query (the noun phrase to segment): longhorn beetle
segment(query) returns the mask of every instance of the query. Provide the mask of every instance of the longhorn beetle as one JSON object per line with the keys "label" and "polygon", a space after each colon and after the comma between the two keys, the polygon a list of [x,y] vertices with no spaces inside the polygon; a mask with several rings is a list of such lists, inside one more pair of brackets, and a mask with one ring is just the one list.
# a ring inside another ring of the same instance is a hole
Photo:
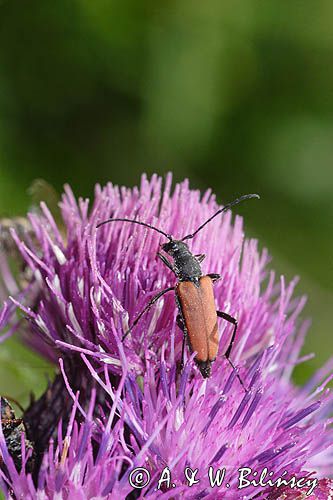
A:
{"label": "longhorn beetle", "polygon": [[158,292],[138,315],[122,338],[123,341],[146,312],[165,294],[170,291],[175,291],[175,297],[178,308],[177,323],[183,332],[182,357],[182,366],[184,361],[184,354],[185,342],[187,339],[191,352],[196,351],[195,361],[203,377],[208,378],[211,373],[211,364],[216,358],[218,350],[218,335],[217,316],[233,324],[233,330],[229,344],[224,355],[236,373],[240,383],[244,386],[230,357],[237,330],[237,320],[232,316],[224,312],[216,310],[213,289],[213,283],[220,278],[220,274],[209,274],[204,277],[201,268],[201,262],[205,259],[205,254],[193,255],[185,241],[191,239],[219,214],[228,210],[242,201],[253,198],[259,198],[258,194],[248,194],[236,199],[219,210],[192,233],[179,240],[174,239],[171,235],[152,225],[135,219],[119,218],[110,218],[98,224],[97,228],[109,223],[118,221],[138,224],[158,232],[166,237],[169,241],[161,245],[161,249],[172,258],[173,262],[158,251],[157,255],[162,261],[177,276],[177,284]]}

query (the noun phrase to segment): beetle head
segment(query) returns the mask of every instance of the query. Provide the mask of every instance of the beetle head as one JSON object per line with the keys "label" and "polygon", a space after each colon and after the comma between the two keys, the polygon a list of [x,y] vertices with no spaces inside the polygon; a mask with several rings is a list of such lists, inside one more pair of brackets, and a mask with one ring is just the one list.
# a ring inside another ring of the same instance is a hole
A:
{"label": "beetle head", "polygon": [[183,250],[188,249],[188,245],[182,241],[178,240],[172,240],[167,243],[163,244],[162,244],[161,248],[172,257]]}

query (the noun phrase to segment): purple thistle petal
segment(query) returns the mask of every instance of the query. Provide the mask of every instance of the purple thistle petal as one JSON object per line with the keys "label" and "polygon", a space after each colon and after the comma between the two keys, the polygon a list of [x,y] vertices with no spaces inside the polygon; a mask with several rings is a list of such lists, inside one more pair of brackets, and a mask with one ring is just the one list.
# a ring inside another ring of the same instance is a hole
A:
{"label": "purple thistle petal", "polygon": [[287,420],[286,422],[282,423],[281,427],[284,429],[287,429],[291,427],[301,420],[315,411],[317,411],[320,406],[321,406],[321,402],[317,400],[317,402],[304,409],[303,409],[299,412],[293,417]]}
{"label": "purple thistle petal", "polygon": [[229,429],[233,428],[235,424],[236,424],[244,410],[248,402],[251,398],[252,396],[252,392],[250,391],[248,391],[244,396],[241,402],[228,426],[228,430]]}
{"label": "purple thistle petal", "polygon": [[[293,297],[297,279],[288,284],[282,277],[277,283],[266,250],[259,252],[257,240],[245,240],[242,218],[228,213],[216,218],[188,244],[193,254],[206,253],[202,273],[217,272],[223,277],[214,287],[217,308],[237,317],[238,328],[231,358],[249,390],[245,393],[233,369],[223,357],[232,327],[221,320],[219,351],[209,379],[203,380],[194,362],[195,354],[186,349],[185,368],[179,371],[183,336],[176,324],[177,309],[172,294],[167,295],[144,315],[123,343],[121,339],[128,327],[157,291],[176,284],[175,276],[155,256],[164,237],[135,224],[114,223],[95,229],[98,223],[111,217],[133,218],[153,224],[176,237],[191,233],[220,208],[209,190],[203,195],[190,189],[187,180],[171,191],[172,179],[168,174],[163,191],[161,178],[143,176],[140,187],[131,190],[107,184],[103,189],[97,184],[93,203],[75,197],[67,185],[61,203],[62,216],[67,236],[58,228],[46,205],[42,203],[40,213],[30,215],[31,233],[24,238],[13,232],[13,237],[31,273],[29,284],[13,278],[5,258],[0,256],[1,287],[0,296],[4,304],[0,312],[1,341],[18,329],[27,344],[60,367],[61,375],[49,386],[46,394],[25,413],[27,428],[33,433],[46,420],[49,435],[31,476],[26,467],[18,473],[8,449],[8,437],[0,433],[0,448],[4,467],[0,471],[0,486],[4,491],[9,485],[15,497],[80,499],[91,498],[125,498],[134,491],[127,479],[133,467],[148,467],[153,482],[140,493],[144,498],[219,498],[220,492],[211,489],[206,476],[190,489],[184,483],[184,467],[207,471],[210,464],[233,471],[250,464],[296,475],[314,473],[315,477],[327,476],[333,468],[332,431],[328,418],[333,406],[332,396],[325,387],[332,376],[333,362],[329,363],[303,388],[295,387],[291,381],[292,368],[301,361],[300,352],[308,324],[297,322],[306,299]],[[238,490],[235,477],[230,477],[230,498],[250,499],[259,493],[267,497],[274,490],[251,486],[244,493]],[[168,491],[155,491],[160,472],[168,464],[176,487]],[[30,452],[21,436],[22,462],[28,464]],[[13,318],[16,305],[29,318],[18,322]],[[327,492],[331,482],[322,480],[323,492]],[[55,404],[47,407],[47,397]],[[316,399],[320,393],[321,405]]]}
{"label": "purple thistle petal", "polygon": [[226,401],[227,399],[226,397],[222,395],[214,405],[210,411],[209,415],[208,416],[208,421],[204,428],[203,432],[206,433],[208,430],[214,419],[223,405]]}
{"label": "purple thistle petal", "polygon": [[243,419],[242,424],[242,429],[246,426],[257,407],[262,397],[263,393],[263,391],[261,387],[260,389],[258,389],[246,413]]}
{"label": "purple thistle petal", "polygon": [[234,370],[232,370],[223,389],[223,393],[226,394],[229,392],[236,377],[236,371]]}
{"label": "purple thistle petal", "polygon": [[216,463],[214,462],[219,462],[225,453],[228,448],[228,445],[226,444],[224,444],[218,451],[213,458],[211,462],[211,464]]}

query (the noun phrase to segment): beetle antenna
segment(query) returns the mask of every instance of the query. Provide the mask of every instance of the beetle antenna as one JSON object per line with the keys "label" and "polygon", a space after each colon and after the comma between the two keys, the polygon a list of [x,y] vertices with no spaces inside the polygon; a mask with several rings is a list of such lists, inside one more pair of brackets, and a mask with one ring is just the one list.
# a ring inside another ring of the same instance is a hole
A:
{"label": "beetle antenna", "polygon": [[141,225],[150,229],[152,229],[163,235],[171,241],[173,239],[171,235],[166,233],[160,229],[155,227],[150,224],[133,219],[119,218],[110,218],[100,223],[95,227],[98,228],[108,223],[117,221],[128,222]]}
{"label": "beetle antenna", "polygon": [[254,198],[260,199],[260,196],[257,194],[248,194],[240,197],[236,199],[219,210],[212,216],[201,225],[197,230],[190,234],[182,238],[181,242],[182,241],[189,239],[191,239],[205,226],[213,219],[219,214],[229,210],[232,207],[240,203],[245,200],[249,199]]}

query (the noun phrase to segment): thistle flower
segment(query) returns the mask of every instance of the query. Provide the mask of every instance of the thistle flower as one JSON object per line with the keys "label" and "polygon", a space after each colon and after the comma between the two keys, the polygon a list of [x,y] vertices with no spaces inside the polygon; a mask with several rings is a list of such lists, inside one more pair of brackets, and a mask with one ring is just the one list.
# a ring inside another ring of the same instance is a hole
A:
{"label": "thistle flower", "polygon": [[[217,308],[237,317],[239,326],[231,357],[248,389],[246,393],[223,355],[230,339],[231,326],[221,320],[219,354],[209,379],[204,380],[189,353],[183,372],[179,368],[183,335],[176,324],[177,309],[172,294],[166,295],[146,313],[123,343],[122,337],[133,320],[159,289],[175,284],[175,277],[155,256],[164,238],[138,225],[115,223],[96,229],[98,223],[110,217],[134,218],[154,224],[175,237],[190,233],[219,208],[210,190],[203,195],[190,189],[186,180],[171,192],[171,178],[168,174],[163,191],[161,179],[154,175],[149,182],[143,175],[140,188],[126,189],[109,184],[103,188],[96,186],[94,202],[90,209],[88,200],[76,199],[67,186],[61,204],[65,235],[57,226],[46,205],[42,203],[40,213],[29,214],[29,234],[19,235],[13,230],[12,235],[30,272],[29,279],[16,283],[4,258],[0,261],[4,285],[1,295],[10,294],[0,314],[0,327],[7,325],[6,337],[18,329],[29,346],[59,366],[60,371],[40,400],[33,402],[23,415],[24,429],[21,440],[22,468],[16,468],[4,435],[0,429],[0,452],[2,459],[0,486],[10,496],[25,498],[126,498],[140,494],[146,498],[270,498],[291,498],[303,494],[304,488],[283,489],[263,482],[238,489],[240,469],[273,472],[269,479],[300,477],[322,479],[312,495],[329,494],[330,482],[325,478],[332,470],[332,434],[329,417],[332,407],[332,397],[327,387],[333,363],[329,362],[301,389],[290,381],[293,367],[308,357],[299,358],[308,323],[298,320],[306,298],[293,298],[297,279],[287,284],[282,276],[279,281],[268,267],[269,257],[266,250],[259,251],[257,241],[244,239],[242,218],[228,212],[213,221],[191,241],[190,248],[194,254],[206,253],[203,271],[222,274],[222,279],[214,285]],[[131,471],[143,466],[150,476],[150,482],[141,490],[130,485]],[[25,450],[25,435],[34,445],[36,457],[32,475],[25,467],[32,450]],[[225,466],[226,476],[221,487],[212,487],[209,477],[210,466],[212,475]],[[189,487],[183,471],[197,469],[198,482]],[[13,304],[23,312],[25,319],[18,322],[14,319]],[[172,481],[158,481],[163,470],[171,474]]]}

